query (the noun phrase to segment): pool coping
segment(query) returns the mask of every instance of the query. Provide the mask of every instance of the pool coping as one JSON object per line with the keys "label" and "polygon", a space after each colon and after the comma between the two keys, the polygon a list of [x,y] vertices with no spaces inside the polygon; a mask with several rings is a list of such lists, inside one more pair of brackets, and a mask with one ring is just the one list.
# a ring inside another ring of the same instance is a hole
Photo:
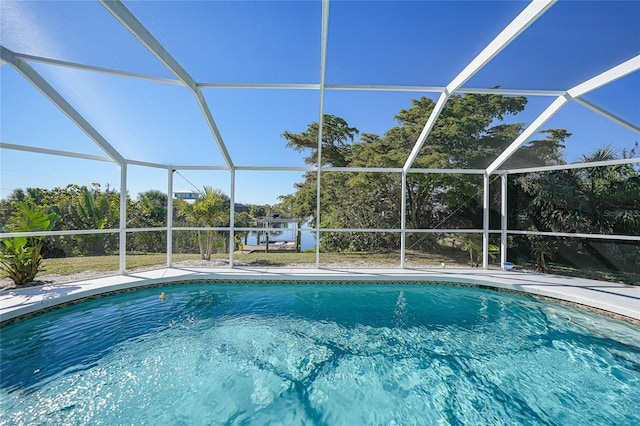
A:
{"label": "pool coping", "polygon": [[319,281],[334,282],[432,282],[456,284],[466,284],[516,292],[582,307],[640,325],[640,286],[555,275],[518,271],[487,270],[474,268],[325,268],[254,268],[242,267],[226,268],[172,267],[57,284],[48,284],[0,292],[0,326],[64,304],[104,294],[155,285],[161,285],[174,282],[203,281],[228,282],[315,282]]}

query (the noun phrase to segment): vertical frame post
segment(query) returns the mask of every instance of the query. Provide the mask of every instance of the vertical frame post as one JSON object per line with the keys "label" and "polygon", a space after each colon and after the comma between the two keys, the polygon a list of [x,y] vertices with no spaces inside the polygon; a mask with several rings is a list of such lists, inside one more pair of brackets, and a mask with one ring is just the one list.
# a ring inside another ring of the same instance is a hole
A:
{"label": "vertical frame post", "polygon": [[[321,204],[320,206],[321,190],[320,184],[321,176],[321,169],[320,165],[321,151],[321,141],[319,141],[318,154],[317,184],[316,191],[316,232],[316,268],[319,268],[320,264],[320,220]],[[322,120],[320,120],[320,129],[322,125]],[[321,134],[321,130],[319,133]]]}
{"label": "vertical frame post", "polygon": [[508,177],[506,173],[502,173],[501,176],[501,234],[500,263],[502,268],[504,269],[504,265],[507,260],[507,194],[507,182]]}
{"label": "vertical frame post", "polygon": [[234,263],[234,256],[235,242],[234,238],[235,230],[234,224],[235,220],[235,191],[236,175],[235,170],[233,167],[230,171],[230,211],[229,215],[230,219],[229,230],[229,267],[233,269]]}
{"label": "vertical frame post", "polygon": [[172,267],[172,256],[173,242],[172,237],[173,229],[172,231],[173,223],[173,176],[174,170],[171,168],[168,169],[167,202],[167,216],[166,220],[167,224],[167,235],[166,239],[167,243],[166,249],[167,259],[167,267],[170,268]]}
{"label": "vertical frame post", "polygon": [[320,267],[320,218],[321,206],[320,202],[321,188],[320,186],[322,169],[322,143],[323,127],[324,105],[325,87],[326,67],[326,63],[328,39],[329,5],[329,0],[322,0],[322,7],[321,47],[320,56],[320,88],[319,95],[320,101],[319,108],[318,135],[317,163],[316,212],[316,268]]}
{"label": "vertical frame post", "polygon": [[488,173],[484,173],[483,178],[483,260],[482,265],[483,269],[488,269],[489,245],[489,179],[490,175]]}
{"label": "vertical frame post", "polygon": [[406,204],[406,189],[407,172],[404,170],[402,171],[401,186],[401,248],[400,252],[401,256],[401,268],[406,268]]}
{"label": "vertical frame post", "polygon": [[127,213],[126,209],[127,199],[127,164],[123,163],[120,167],[121,172],[120,183],[120,209],[119,232],[119,270],[120,274],[124,274],[126,271],[126,229]]}

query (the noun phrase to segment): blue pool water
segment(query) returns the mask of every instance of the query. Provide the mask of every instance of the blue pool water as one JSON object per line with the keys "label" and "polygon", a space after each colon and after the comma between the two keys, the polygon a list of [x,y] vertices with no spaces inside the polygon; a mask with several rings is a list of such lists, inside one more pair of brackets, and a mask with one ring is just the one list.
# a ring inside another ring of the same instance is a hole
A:
{"label": "blue pool water", "polygon": [[633,325],[562,306],[515,295],[472,288],[434,285],[294,284],[190,284],[147,289],[97,299],[47,313],[1,329],[0,416],[1,425],[42,424],[104,424],[197,425],[228,424],[345,425],[440,424],[623,425],[640,424],[640,330]]}

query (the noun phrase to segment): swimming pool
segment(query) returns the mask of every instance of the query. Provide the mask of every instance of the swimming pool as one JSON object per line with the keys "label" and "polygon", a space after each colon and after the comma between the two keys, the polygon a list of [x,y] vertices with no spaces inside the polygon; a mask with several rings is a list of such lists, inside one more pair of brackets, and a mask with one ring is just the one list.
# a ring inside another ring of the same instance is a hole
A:
{"label": "swimming pool", "polygon": [[630,324],[567,307],[512,294],[460,286],[399,284],[212,284],[197,283],[144,289],[91,300],[6,326],[2,330],[0,424],[358,424],[640,424],[640,330]]}

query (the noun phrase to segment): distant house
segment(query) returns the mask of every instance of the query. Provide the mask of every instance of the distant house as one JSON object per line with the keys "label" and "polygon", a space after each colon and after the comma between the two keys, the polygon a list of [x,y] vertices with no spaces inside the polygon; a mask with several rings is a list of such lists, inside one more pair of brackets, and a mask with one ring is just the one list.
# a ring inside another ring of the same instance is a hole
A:
{"label": "distant house", "polygon": [[196,191],[190,190],[179,190],[174,192],[174,198],[176,198],[181,199],[190,204],[196,203],[194,202],[199,199],[201,195],[201,193]]}
{"label": "distant house", "polygon": [[[180,190],[174,192],[174,198],[182,199],[189,204],[193,204],[199,199],[202,194],[199,192],[191,190]],[[235,208],[235,212],[238,213],[244,212],[249,213],[249,209],[246,205],[239,203],[234,203]],[[225,204],[225,208],[229,208],[229,203],[228,200]]]}
{"label": "distant house", "polygon": [[234,209],[235,213],[243,213],[241,212],[249,213],[250,211],[250,209],[245,205],[241,203],[234,203]]}

